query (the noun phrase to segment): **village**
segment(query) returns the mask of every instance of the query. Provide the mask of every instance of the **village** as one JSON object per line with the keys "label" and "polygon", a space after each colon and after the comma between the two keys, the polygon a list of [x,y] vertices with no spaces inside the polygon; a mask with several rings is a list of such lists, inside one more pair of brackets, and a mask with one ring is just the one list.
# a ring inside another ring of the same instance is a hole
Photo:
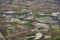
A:
{"label": "village", "polygon": [[[24,8],[20,10],[20,8],[17,12],[17,10],[14,6],[11,11],[11,9],[8,10],[8,12],[5,8],[4,11],[2,7],[2,11],[0,13],[0,40],[60,40],[60,11],[58,10],[56,9],[58,8],[53,8],[53,12],[52,10],[47,10],[49,9],[45,10],[41,10],[40,12],[40,9],[37,11],[34,9],[35,10],[31,9]],[[10,3],[9,2],[9,4],[10,4]],[[7,9],[8,9],[8,8],[7,7]]]}

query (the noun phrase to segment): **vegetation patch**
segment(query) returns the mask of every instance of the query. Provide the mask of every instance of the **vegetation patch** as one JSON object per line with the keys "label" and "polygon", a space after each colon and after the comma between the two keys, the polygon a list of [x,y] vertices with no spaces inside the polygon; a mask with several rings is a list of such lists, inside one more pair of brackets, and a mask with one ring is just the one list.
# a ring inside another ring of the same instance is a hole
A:
{"label": "vegetation patch", "polygon": [[9,23],[13,26],[17,26],[18,24],[18,22],[11,22]]}
{"label": "vegetation patch", "polygon": [[60,33],[60,28],[55,28],[54,31]]}
{"label": "vegetation patch", "polygon": [[45,40],[60,40],[60,36],[56,37],[52,37]]}

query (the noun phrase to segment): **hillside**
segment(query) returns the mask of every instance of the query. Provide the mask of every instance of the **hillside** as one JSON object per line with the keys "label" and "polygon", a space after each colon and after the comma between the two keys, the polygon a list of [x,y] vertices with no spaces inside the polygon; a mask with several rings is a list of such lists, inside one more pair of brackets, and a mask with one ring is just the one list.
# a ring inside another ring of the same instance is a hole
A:
{"label": "hillside", "polygon": [[12,7],[14,7],[18,9],[18,11],[24,9],[24,8],[29,9],[35,11],[45,11],[43,12],[47,11],[58,10],[59,8],[56,2],[53,1],[55,0],[50,1],[44,0],[15,0],[15,2],[14,0],[12,4],[6,3],[5,4],[5,0],[2,4],[2,10],[12,10]]}

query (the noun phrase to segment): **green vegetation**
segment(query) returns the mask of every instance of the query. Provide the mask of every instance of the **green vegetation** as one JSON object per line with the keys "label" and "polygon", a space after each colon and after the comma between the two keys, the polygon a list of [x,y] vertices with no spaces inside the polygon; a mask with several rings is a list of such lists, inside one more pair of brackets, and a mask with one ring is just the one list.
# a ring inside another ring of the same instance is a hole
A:
{"label": "green vegetation", "polygon": [[12,10],[16,12],[19,10],[15,7],[12,7]]}
{"label": "green vegetation", "polygon": [[23,25],[27,25],[26,26],[32,25],[32,21],[30,19],[28,22]]}
{"label": "green vegetation", "polygon": [[47,40],[60,40],[60,36],[58,37],[56,37],[52,38],[54,37],[46,39]]}
{"label": "green vegetation", "polygon": [[12,27],[8,27],[8,31],[9,33],[13,33],[13,32],[15,28],[11,26]]}
{"label": "green vegetation", "polygon": [[18,24],[18,22],[11,22],[9,23],[13,26],[17,26]]}
{"label": "green vegetation", "polygon": [[30,39],[26,39],[29,40],[33,40],[35,38],[28,38]]}
{"label": "green vegetation", "polygon": [[36,37],[34,36],[29,36],[28,38],[27,36],[25,40],[36,40],[34,38]]}
{"label": "green vegetation", "polygon": [[55,28],[54,31],[60,33],[60,28]]}
{"label": "green vegetation", "polygon": [[19,15],[15,15],[14,17],[20,19],[25,17],[25,14],[23,13]]}
{"label": "green vegetation", "polygon": [[33,15],[39,15],[43,13],[44,12],[33,12]]}
{"label": "green vegetation", "polygon": [[14,1],[12,0],[5,0],[9,3],[12,3]]}

